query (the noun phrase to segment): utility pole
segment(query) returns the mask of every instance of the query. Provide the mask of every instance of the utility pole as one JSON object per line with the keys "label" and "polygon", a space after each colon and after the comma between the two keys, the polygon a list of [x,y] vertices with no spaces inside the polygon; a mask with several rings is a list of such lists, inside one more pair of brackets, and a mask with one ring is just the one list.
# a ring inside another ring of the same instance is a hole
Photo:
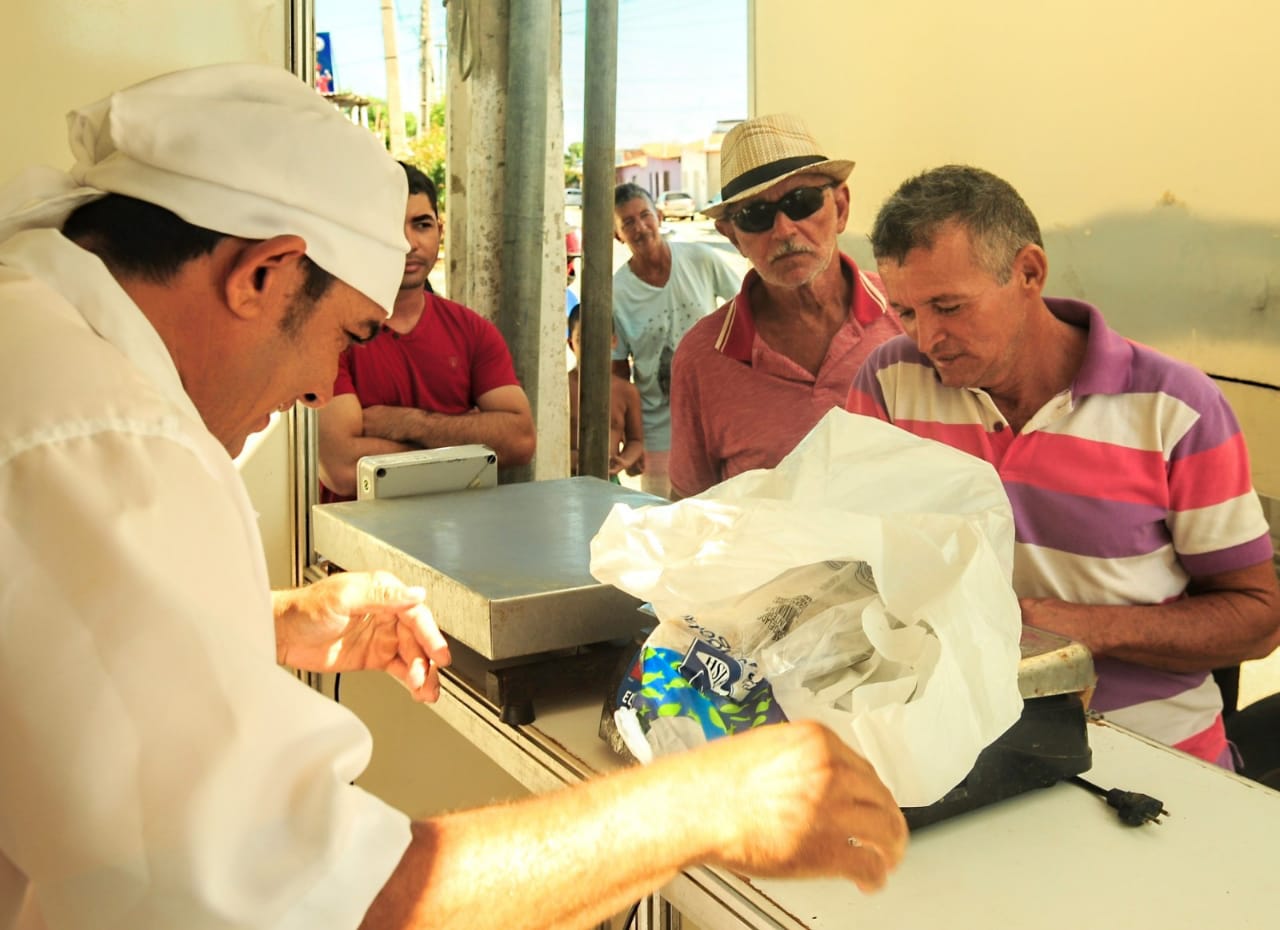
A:
{"label": "utility pole", "polygon": [[421,7],[420,46],[420,61],[419,65],[421,85],[420,91],[421,101],[421,111],[419,123],[419,135],[425,134],[430,126],[431,107],[434,100],[434,70],[432,58],[431,35],[431,18],[430,14],[431,0],[422,0]]}
{"label": "utility pole", "polygon": [[389,122],[390,144],[390,152],[396,159],[404,159],[408,155],[403,112],[401,103],[400,80],[396,34],[394,0],[381,0],[382,25],[386,66],[387,100],[387,117]]}
{"label": "utility pole", "polygon": [[592,76],[586,83],[584,100],[583,215],[582,333],[581,337],[579,469],[580,474],[608,478],[610,433],[611,341],[613,216],[612,201],[615,156],[618,17],[619,0],[587,0],[585,12],[585,48],[590,55]]}

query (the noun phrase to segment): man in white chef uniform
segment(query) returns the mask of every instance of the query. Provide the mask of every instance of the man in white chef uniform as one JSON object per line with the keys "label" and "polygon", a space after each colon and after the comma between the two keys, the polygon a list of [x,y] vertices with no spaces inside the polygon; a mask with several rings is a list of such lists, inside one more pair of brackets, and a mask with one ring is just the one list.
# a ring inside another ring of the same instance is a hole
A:
{"label": "man in white chef uniform", "polygon": [[[375,139],[286,72],[262,66],[223,65],[164,75],[71,113],[72,170],[25,174],[0,193],[0,764],[0,928],[426,927],[590,926],[699,860],[757,873],[843,875],[868,890],[882,884],[906,844],[901,815],[871,768],[817,724],[777,726],[529,802],[415,823],[351,784],[370,758],[369,733],[352,714],[297,681],[281,664],[316,670],[385,668],[421,700],[435,700],[448,650],[417,590],[384,573],[341,575],[291,593],[269,591],[258,528],[232,458],[278,408],[328,400],[341,350],[374,335],[392,307],[403,269],[405,175]],[[696,785],[698,816],[680,816],[667,805]]]}

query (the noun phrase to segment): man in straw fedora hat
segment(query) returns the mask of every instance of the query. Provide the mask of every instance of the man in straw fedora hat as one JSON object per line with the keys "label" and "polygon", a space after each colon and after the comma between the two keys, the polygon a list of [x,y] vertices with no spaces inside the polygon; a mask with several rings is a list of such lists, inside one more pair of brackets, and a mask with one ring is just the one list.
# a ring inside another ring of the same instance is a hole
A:
{"label": "man in straw fedora hat", "polygon": [[849,219],[851,161],[828,158],[801,120],[791,115],[767,115],[742,122],[724,137],[721,157],[722,201],[705,211],[752,266],[735,298],[689,330],[674,357],[672,381],[672,450],[670,468],[673,497],[690,496],[745,470],[775,466],[830,408],[842,406],[854,374],[872,349],[903,330],[885,301],[878,277],[862,270],[836,244]]}
{"label": "man in straw fedora hat", "polygon": [[[868,890],[880,886],[902,855],[906,838],[902,815],[868,763],[817,723],[778,725],[520,803],[414,822],[353,783],[372,754],[370,733],[350,711],[307,687],[282,665],[320,671],[384,669],[421,700],[434,701],[450,651],[425,604],[428,594],[385,573],[345,573],[293,591],[271,592],[257,519],[232,458],[278,408],[329,400],[343,347],[372,338],[392,310],[405,267],[406,176],[375,138],[290,74],[263,65],[220,65],[163,75],[71,113],[72,170],[22,175],[0,197],[0,552],[0,734],[0,928],[438,927],[592,927],[697,861],[763,875],[843,875]],[[660,816],[691,785],[698,785],[699,817]]]}

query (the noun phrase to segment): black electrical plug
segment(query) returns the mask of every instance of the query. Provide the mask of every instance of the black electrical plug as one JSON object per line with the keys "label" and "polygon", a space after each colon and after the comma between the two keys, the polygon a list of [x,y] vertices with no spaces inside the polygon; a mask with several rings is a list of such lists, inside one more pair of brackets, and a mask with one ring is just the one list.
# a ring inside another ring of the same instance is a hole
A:
{"label": "black electrical plug", "polygon": [[1120,820],[1129,826],[1140,826],[1147,822],[1159,824],[1161,815],[1168,815],[1160,800],[1144,794],[1118,789],[1110,789],[1105,796],[1107,803],[1117,810]]}
{"label": "black electrical plug", "polygon": [[1160,816],[1168,816],[1169,812],[1163,808],[1163,804],[1160,800],[1145,794],[1115,788],[1106,790],[1078,776],[1072,776],[1068,780],[1102,798],[1110,806],[1116,810],[1120,820],[1128,826],[1141,826],[1147,823],[1160,824]]}

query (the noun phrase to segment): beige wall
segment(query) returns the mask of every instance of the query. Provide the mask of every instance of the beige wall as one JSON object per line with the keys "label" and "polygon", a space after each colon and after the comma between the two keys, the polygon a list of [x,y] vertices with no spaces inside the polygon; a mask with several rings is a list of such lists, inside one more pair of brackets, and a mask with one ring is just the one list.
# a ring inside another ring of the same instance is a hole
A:
{"label": "beige wall", "polygon": [[176,68],[227,61],[284,62],[286,0],[167,0],[131,0],[127,3],[74,0],[43,0],[37,3],[6,3],[0,42],[0,84],[7,93],[5,144],[0,147],[0,182],[33,162],[65,168],[69,162],[66,140],[65,112],[74,107],[94,100],[118,88]]}
{"label": "beige wall", "polygon": [[415,819],[527,796],[528,791],[444,721],[428,706],[414,703],[400,684],[379,671],[343,674],[340,692],[341,703],[363,720],[373,735],[373,754],[369,764],[356,783]]}
{"label": "beige wall", "polygon": [[290,418],[287,414],[274,414],[268,428],[250,437],[236,463],[257,514],[271,587],[277,589],[293,586],[294,556],[293,535],[294,531],[293,500],[294,472],[291,459]]}
{"label": "beige wall", "polygon": [[[864,239],[879,203],[907,176],[945,162],[967,162],[990,169],[1016,185],[1040,220],[1050,258],[1050,293],[1090,299],[1122,333],[1178,355],[1213,373],[1280,385],[1280,119],[1280,68],[1275,67],[1274,37],[1280,34],[1280,6],[1262,0],[1231,0],[1208,7],[1184,1],[1115,3],[1098,0],[1053,0],[1033,5],[1008,0],[956,5],[938,3],[849,4],[843,0],[809,0],[800,8],[774,0],[752,0],[752,114],[791,110],[805,118],[832,155],[854,158],[853,214],[844,246],[862,262],[870,259]],[[1235,386],[1228,391],[1253,450],[1255,483],[1266,496],[1280,493],[1280,392]]]}
{"label": "beige wall", "polygon": [[[286,0],[132,0],[128,3],[86,3],[81,0],[42,0],[38,3],[7,3],[0,39],[0,85],[8,90],[11,105],[0,153],[0,185],[32,163],[61,168],[69,166],[65,115],[71,108],[93,101],[121,87],[179,68],[230,61],[249,61],[285,65]],[[283,586],[290,581],[291,563],[287,435],[283,429],[272,429],[239,464],[261,519],[273,585]]]}

